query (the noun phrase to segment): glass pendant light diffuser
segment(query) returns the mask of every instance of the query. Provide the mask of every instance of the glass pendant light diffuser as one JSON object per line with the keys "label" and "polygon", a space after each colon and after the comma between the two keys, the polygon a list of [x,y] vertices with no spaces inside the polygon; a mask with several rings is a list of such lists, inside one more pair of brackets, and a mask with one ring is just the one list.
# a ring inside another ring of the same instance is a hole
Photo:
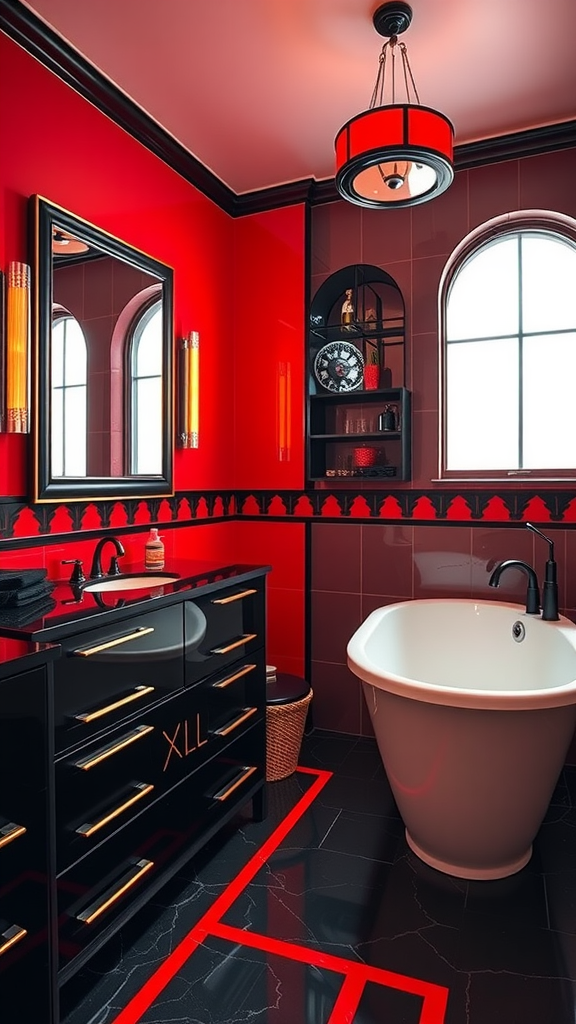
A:
{"label": "glass pendant light diffuser", "polygon": [[[447,189],[453,180],[453,125],[447,117],[433,108],[421,105],[408,60],[405,44],[398,42],[397,36],[409,26],[413,14],[406,3],[393,2],[385,4],[375,12],[373,20],[378,33],[389,37],[382,48],[377,78],[369,108],[352,118],[340,130],[335,139],[336,161],[336,186],[342,197],[358,205],[370,208],[399,208],[423,203],[439,195]],[[397,48],[400,52],[407,103],[395,103],[395,61]],[[384,104],[387,58],[392,62],[390,91],[392,102]]]}

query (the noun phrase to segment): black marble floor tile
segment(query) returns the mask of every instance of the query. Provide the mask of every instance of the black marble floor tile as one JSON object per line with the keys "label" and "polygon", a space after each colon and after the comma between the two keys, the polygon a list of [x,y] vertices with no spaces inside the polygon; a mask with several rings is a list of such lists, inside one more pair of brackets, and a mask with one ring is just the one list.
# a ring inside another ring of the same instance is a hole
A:
{"label": "black marble floor tile", "polygon": [[[141,1016],[141,1024],[327,1024],[337,1000],[345,998],[343,963],[367,982],[352,988],[352,1000],[346,1010],[350,1024],[420,1024],[425,998],[411,979],[442,1000],[447,992],[446,1013],[438,1012],[432,1024],[574,1024],[576,999],[576,770],[565,768],[535,842],[532,861],[511,878],[481,883],[447,876],[422,863],[407,846],[403,827],[373,740],[314,732],[304,738],[300,764],[334,772],[318,796],[251,879],[222,918],[222,936],[209,934]],[[249,805],[64,987],[62,1024],[113,1024],[119,1013],[271,835],[316,780],[316,775],[298,771],[287,779],[268,785],[269,813],[264,822],[253,822]],[[397,985],[374,982],[371,973],[380,978],[395,976]],[[323,967],[314,962],[318,956],[326,957]]]}
{"label": "black marble floor tile", "polygon": [[295,963],[288,958],[211,938],[187,960],[175,978],[171,980],[155,1003],[146,1010],[141,1018],[142,1024],[213,1024],[220,1022],[259,1024],[284,1024],[292,1020],[297,1024],[327,1024],[340,986],[340,978],[325,970],[303,963]]}

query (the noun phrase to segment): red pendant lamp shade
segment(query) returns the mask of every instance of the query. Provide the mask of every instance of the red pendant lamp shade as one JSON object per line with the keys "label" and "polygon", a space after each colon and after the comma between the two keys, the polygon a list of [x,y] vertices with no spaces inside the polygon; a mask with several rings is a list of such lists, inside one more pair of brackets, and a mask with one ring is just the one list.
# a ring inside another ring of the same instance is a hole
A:
{"label": "red pendant lamp shade", "polygon": [[[378,76],[369,108],[352,118],[340,130],[335,139],[336,161],[336,185],[342,197],[358,205],[371,208],[398,208],[425,202],[444,192],[453,181],[453,125],[446,116],[432,108],[420,105],[403,42],[399,44],[406,83],[411,82],[416,104],[408,94],[406,103],[382,103],[385,88],[386,58],[390,48],[393,62],[398,33],[410,24],[411,11],[406,3],[389,3],[378,9],[373,18],[378,31],[392,36],[382,49]],[[392,78],[392,96],[396,93]]]}

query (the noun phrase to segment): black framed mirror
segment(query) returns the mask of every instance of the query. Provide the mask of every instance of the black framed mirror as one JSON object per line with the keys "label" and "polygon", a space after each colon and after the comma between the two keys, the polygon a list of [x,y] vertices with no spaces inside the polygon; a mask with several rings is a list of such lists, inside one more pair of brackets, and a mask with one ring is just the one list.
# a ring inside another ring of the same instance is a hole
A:
{"label": "black framed mirror", "polygon": [[32,486],[34,502],[165,496],[173,494],[173,269],[36,194],[31,197],[33,234],[32,431]]}

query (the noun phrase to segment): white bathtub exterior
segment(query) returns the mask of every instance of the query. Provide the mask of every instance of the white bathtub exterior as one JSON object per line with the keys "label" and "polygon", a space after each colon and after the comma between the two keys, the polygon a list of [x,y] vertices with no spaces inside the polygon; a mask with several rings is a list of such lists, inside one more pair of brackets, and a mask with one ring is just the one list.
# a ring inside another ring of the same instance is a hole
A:
{"label": "white bathtub exterior", "polygon": [[[348,644],[348,665],[361,680],[382,759],[405,826],[408,844],[423,860],[440,870],[460,877],[485,879],[504,877],[521,869],[531,857],[532,843],[546,812],[576,726],[576,626],[566,619],[550,623],[526,614],[522,606],[504,603],[445,599],[404,602],[376,610],[362,624]],[[520,621],[526,632],[520,644],[513,639],[512,626]]]}

